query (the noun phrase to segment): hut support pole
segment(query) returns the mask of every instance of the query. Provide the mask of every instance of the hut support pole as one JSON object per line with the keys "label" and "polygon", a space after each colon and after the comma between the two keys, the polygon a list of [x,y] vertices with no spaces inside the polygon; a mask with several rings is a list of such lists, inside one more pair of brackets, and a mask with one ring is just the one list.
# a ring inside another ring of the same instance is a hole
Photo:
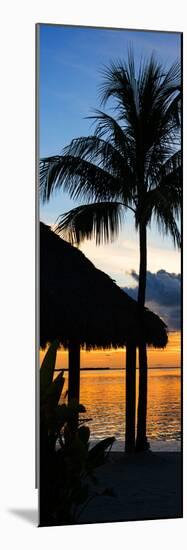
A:
{"label": "hut support pole", "polygon": [[146,344],[142,343],[139,347],[139,389],[138,412],[137,428],[136,451],[143,451],[149,448],[149,444],[147,440],[146,432],[147,418],[147,393],[148,373],[147,368],[148,370],[147,359],[147,353]]}
{"label": "hut support pole", "polygon": [[71,399],[76,399],[79,403],[80,391],[80,346],[79,342],[75,341],[71,341],[69,345],[69,372],[68,393],[68,401],[70,402]]}
{"label": "hut support pole", "polygon": [[128,341],[126,348],[126,416],[125,439],[125,452],[130,453],[135,452],[135,422],[136,400],[136,347],[134,343]]}

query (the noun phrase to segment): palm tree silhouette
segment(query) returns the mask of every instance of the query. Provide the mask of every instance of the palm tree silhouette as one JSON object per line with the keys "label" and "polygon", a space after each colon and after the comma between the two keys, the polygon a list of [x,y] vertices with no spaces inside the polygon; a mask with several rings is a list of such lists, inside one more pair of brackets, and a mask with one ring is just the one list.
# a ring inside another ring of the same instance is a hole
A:
{"label": "palm tree silhouette", "polygon": [[[96,110],[92,117],[96,125],[92,135],[75,139],[65,148],[62,155],[41,159],[41,195],[44,202],[48,201],[53,191],[60,187],[69,192],[70,197],[85,203],[59,216],[55,230],[69,239],[72,244],[79,244],[85,239],[95,238],[97,244],[110,242],[117,237],[128,208],[134,215],[135,226],[139,234],[139,251],[140,257],[138,298],[140,326],[139,359],[139,393],[136,450],[145,450],[148,446],[146,434],[147,396],[147,356],[144,338],[142,317],[146,294],[147,248],[147,229],[153,218],[162,232],[171,235],[175,246],[180,246],[180,232],[177,222],[180,216],[181,198],[180,108],[181,89],[180,76],[180,67],[177,61],[169,69],[165,69],[156,59],[154,55],[141,64],[137,72],[132,51],[130,51],[127,62],[118,61],[103,69],[103,82],[100,88],[101,107],[113,99],[114,117],[101,110]],[[131,451],[134,446],[133,433],[131,439]],[[131,345],[131,356],[136,358]],[[135,416],[135,402],[133,406]]]}

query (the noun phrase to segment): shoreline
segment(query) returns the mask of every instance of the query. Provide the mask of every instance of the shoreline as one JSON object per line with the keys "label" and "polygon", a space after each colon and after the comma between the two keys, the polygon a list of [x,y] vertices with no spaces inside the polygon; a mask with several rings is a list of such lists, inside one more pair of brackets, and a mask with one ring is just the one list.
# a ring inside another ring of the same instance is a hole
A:
{"label": "shoreline", "polygon": [[[150,451],[156,453],[181,453],[182,449],[180,440],[169,440],[163,441],[165,440],[148,439],[148,440],[150,444]],[[111,451],[111,453],[122,453],[124,450],[125,442],[120,440],[116,440],[113,445]],[[90,447],[94,446],[97,443],[103,439],[104,438],[96,438],[98,439],[91,438],[90,441]]]}
{"label": "shoreline", "polygon": [[[83,371],[107,371],[126,371],[126,368],[124,367],[113,367],[107,366],[109,367],[82,367],[80,368],[80,372]],[[181,370],[181,366],[152,366],[148,367],[148,370],[161,370],[159,369],[166,370]],[[69,368],[65,367],[61,367],[63,368],[56,368],[55,367],[54,372],[63,372],[61,371],[68,372],[69,370]],[[139,367],[137,365],[136,370],[139,371]]]}

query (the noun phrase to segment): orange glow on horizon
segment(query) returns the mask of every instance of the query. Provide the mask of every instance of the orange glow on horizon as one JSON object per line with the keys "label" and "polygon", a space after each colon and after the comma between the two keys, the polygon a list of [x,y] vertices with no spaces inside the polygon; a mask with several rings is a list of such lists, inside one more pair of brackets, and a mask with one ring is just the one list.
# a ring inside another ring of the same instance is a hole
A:
{"label": "orange glow on horizon", "polygon": [[[170,332],[169,334],[168,343],[165,349],[148,348],[148,364],[150,368],[157,367],[180,367],[181,341],[181,336],[180,332]],[[125,368],[125,354],[126,356],[125,348],[120,348],[116,350],[111,348],[106,350],[90,350],[92,351],[81,350],[81,368],[93,368],[95,367],[100,368],[106,367],[113,368]],[[68,368],[68,351],[61,348],[57,353],[56,368]],[[46,351],[40,350],[40,360],[42,361]],[[137,366],[138,364],[138,357],[137,359]]]}
{"label": "orange glow on horizon", "polygon": [[[125,433],[125,389],[126,379],[125,372],[117,369],[125,368],[125,349],[115,349],[108,350],[81,351],[81,367],[93,368],[88,371],[81,370],[80,378],[80,401],[85,405],[87,417],[92,419],[89,423],[92,439],[96,439],[114,435],[118,441],[124,441]],[[180,406],[181,392],[180,359],[181,337],[179,332],[169,333],[169,341],[167,347],[163,350],[148,348],[148,362],[149,366],[148,381],[148,395],[147,428],[148,438],[162,440],[180,440],[181,421]],[[56,367],[66,369],[68,365],[68,352],[61,348],[57,354]],[[138,386],[139,372],[137,367],[136,376],[137,381],[136,406],[138,401]],[[109,366],[111,370],[94,370],[94,366],[100,368]],[[68,373],[65,371],[65,389],[67,389]],[[46,351],[40,351],[41,361]]]}

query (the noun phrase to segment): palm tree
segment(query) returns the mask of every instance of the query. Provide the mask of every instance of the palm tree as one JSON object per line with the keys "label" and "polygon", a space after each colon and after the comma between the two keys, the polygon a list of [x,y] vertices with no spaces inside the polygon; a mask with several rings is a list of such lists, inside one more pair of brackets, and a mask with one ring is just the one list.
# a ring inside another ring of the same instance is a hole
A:
{"label": "palm tree", "polygon": [[[56,228],[57,232],[64,235],[74,244],[79,244],[85,239],[95,238],[97,244],[110,242],[116,238],[128,208],[133,213],[136,228],[139,234],[139,251],[140,257],[138,298],[140,326],[139,355],[139,394],[136,448],[141,451],[147,447],[146,428],[147,400],[147,358],[142,319],[142,314],[145,303],[146,291],[147,249],[147,229],[153,219],[164,234],[170,234],[175,246],[180,246],[180,233],[177,222],[180,216],[181,196],[180,114],[180,68],[177,62],[168,69],[164,68],[153,55],[136,70],[132,52],[130,51],[127,62],[118,61],[103,70],[103,83],[100,89],[101,103],[104,107],[112,98],[115,117],[101,110],[96,110],[93,117],[96,126],[92,135],[75,139],[65,148],[62,155],[46,158],[41,161],[41,195],[44,202],[48,201],[53,191],[61,187],[70,194],[71,198],[78,200],[82,204],[58,217]],[[135,353],[133,341],[128,346],[128,354],[135,363]],[[131,451],[134,445],[134,432],[130,438]],[[135,368],[130,383],[134,388]],[[133,418],[130,429],[134,430],[135,423]],[[131,416],[133,409],[135,414],[135,401],[131,407]]]}

